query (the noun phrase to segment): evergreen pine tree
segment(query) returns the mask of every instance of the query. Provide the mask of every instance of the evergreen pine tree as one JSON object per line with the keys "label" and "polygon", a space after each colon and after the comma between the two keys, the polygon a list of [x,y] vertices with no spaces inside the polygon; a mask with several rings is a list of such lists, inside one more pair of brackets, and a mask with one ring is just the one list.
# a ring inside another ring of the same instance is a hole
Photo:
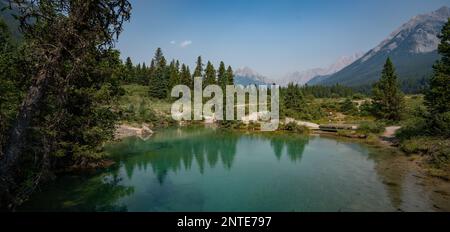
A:
{"label": "evergreen pine tree", "polygon": [[296,112],[302,112],[304,107],[306,103],[305,103],[303,94],[300,89],[300,88],[297,84],[289,83],[285,91],[284,98],[283,97],[284,103],[284,108]]}
{"label": "evergreen pine tree", "polygon": [[205,76],[203,84],[204,88],[205,87],[209,85],[213,85],[217,84],[216,73],[216,69],[215,71],[214,67],[211,62],[208,61],[205,71]]}
{"label": "evergreen pine tree", "polygon": [[203,66],[205,65],[203,65],[201,56],[199,56],[196,63],[196,67],[193,74],[193,78],[198,77],[202,77],[203,79]]}
{"label": "evergreen pine tree", "polygon": [[188,86],[192,89],[193,87],[193,83],[190,72],[189,67],[184,64],[182,64],[181,71],[181,84],[184,85]]}
{"label": "evergreen pine tree", "polygon": [[224,62],[221,62],[218,71],[218,78],[217,83],[218,81],[219,86],[221,86],[222,90],[225,91],[228,84],[228,78]]}
{"label": "evergreen pine tree", "polygon": [[150,85],[152,79],[156,68],[155,64],[155,60],[153,59],[152,58],[150,65],[150,67],[148,69],[145,80],[145,85]]}
{"label": "evergreen pine tree", "polygon": [[165,60],[163,53],[161,48],[157,48],[157,50],[155,52],[154,58],[156,66],[157,65],[159,65],[163,63],[162,59],[163,60],[164,59]]}
{"label": "evergreen pine tree", "polygon": [[227,85],[234,85],[234,73],[231,66],[228,66],[226,73],[227,75]]}
{"label": "evergreen pine tree", "polygon": [[168,86],[169,90],[168,93],[169,95],[171,91],[173,87],[174,87],[180,83],[180,78],[179,71],[177,67],[177,64],[174,59],[170,64],[169,69],[169,82]]}
{"label": "evergreen pine tree", "polygon": [[124,78],[126,83],[130,83],[134,77],[135,75],[135,70],[134,66],[130,57],[127,57],[125,64],[125,71]]}
{"label": "evergreen pine tree", "polygon": [[436,135],[442,135],[450,138],[450,18],[443,28],[440,36],[441,42],[438,47],[438,51],[442,58],[434,66],[434,73],[429,82],[429,89],[426,93],[425,99],[425,103],[429,112],[429,128],[432,133]]}
{"label": "evergreen pine tree", "polygon": [[393,64],[389,58],[388,58],[382,72],[382,76],[380,80],[374,85],[372,93],[373,95],[373,105],[374,115],[380,119],[385,119],[390,120],[397,121],[401,119],[401,115],[404,105],[404,95],[401,90],[399,85],[397,76],[395,72],[395,68]]}
{"label": "evergreen pine tree", "polygon": [[142,71],[141,65],[139,62],[138,64],[135,68],[135,75],[132,77],[131,82],[132,83],[138,83],[139,79],[140,79]]}
{"label": "evergreen pine tree", "polygon": [[167,67],[166,60],[160,48],[158,48],[155,53],[154,60],[155,69],[154,70],[151,77],[149,87],[149,95],[154,98],[162,99],[167,97],[168,96],[169,78],[169,70]]}

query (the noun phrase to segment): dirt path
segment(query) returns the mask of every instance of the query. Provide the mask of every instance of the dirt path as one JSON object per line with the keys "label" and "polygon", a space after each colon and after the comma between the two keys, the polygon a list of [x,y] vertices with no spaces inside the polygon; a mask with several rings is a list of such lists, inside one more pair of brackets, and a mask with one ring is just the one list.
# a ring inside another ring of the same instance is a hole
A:
{"label": "dirt path", "polygon": [[380,135],[380,141],[385,144],[391,146],[395,144],[396,144],[397,141],[395,135],[398,130],[402,128],[399,126],[390,126],[392,127],[387,127],[385,131],[381,137]]}
{"label": "dirt path", "polygon": [[402,128],[399,126],[390,126],[392,127],[387,127],[383,135],[382,136],[386,138],[395,138],[395,135],[398,130]]}

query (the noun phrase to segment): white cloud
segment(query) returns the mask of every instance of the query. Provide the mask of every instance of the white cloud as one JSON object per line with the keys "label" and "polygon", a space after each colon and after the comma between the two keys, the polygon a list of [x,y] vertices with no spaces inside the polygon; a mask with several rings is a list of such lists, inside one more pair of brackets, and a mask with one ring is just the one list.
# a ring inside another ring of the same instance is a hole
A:
{"label": "white cloud", "polygon": [[184,48],[189,46],[193,43],[192,42],[191,40],[186,40],[180,43],[180,47]]}
{"label": "white cloud", "polygon": [[172,40],[171,42],[170,40],[170,44],[174,44],[172,45],[176,44],[176,41]]}

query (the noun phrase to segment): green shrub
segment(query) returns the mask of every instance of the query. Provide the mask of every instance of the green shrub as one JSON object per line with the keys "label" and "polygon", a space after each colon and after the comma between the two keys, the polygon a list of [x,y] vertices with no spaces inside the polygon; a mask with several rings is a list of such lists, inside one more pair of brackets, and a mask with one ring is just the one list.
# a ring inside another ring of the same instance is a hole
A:
{"label": "green shrub", "polygon": [[373,107],[371,103],[367,101],[365,102],[360,106],[359,111],[359,115],[364,117],[365,116],[370,116],[372,115]]}
{"label": "green shrub", "polygon": [[305,134],[309,133],[309,129],[307,127],[299,125],[298,124],[294,122],[289,122],[291,123],[286,124],[281,127],[282,130],[292,132],[298,133]]}
{"label": "green shrub", "polygon": [[385,124],[381,122],[377,121],[373,122],[365,122],[361,123],[358,129],[358,132],[366,135],[371,134],[379,134],[384,132],[385,130]]}
{"label": "green shrub", "polygon": [[427,123],[425,119],[420,117],[414,117],[404,121],[402,124],[402,128],[397,132],[396,137],[400,139],[401,140],[405,140],[414,137],[422,135],[425,135],[427,132]]}
{"label": "green shrub", "polygon": [[364,95],[360,93],[357,93],[353,95],[352,98],[354,100],[361,100],[365,98],[365,96]]}
{"label": "green shrub", "polygon": [[409,139],[408,139],[401,142],[400,147],[403,151],[409,154],[419,154],[428,156],[433,164],[440,166],[447,165],[450,160],[450,141],[449,139],[430,137],[414,137]]}
{"label": "green shrub", "polygon": [[347,98],[344,102],[340,104],[340,111],[346,114],[351,115],[356,115],[358,112],[357,106],[355,105],[351,99]]}
{"label": "green shrub", "polygon": [[366,139],[366,142],[370,144],[376,144],[380,141],[378,136],[373,134],[369,134]]}
{"label": "green shrub", "polygon": [[433,115],[432,114],[432,118],[430,120],[431,122],[428,128],[433,135],[439,135],[450,139],[450,112],[447,112],[439,114]]}

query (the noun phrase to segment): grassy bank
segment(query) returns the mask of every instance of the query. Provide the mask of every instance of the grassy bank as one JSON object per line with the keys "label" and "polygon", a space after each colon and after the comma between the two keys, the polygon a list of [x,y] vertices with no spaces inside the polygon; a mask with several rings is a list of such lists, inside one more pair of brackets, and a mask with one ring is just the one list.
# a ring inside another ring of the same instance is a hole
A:
{"label": "grassy bank", "polygon": [[149,124],[151,128],[158,128],[175,124],[170,115],[171,107],[171,103],[167,100],[154,99],[149,96],[149,87],[140,85],[123,85],[124,95],[120,97],[118,104],[118,108],[120,112],[120,124],[141,125],[142,123]]}

